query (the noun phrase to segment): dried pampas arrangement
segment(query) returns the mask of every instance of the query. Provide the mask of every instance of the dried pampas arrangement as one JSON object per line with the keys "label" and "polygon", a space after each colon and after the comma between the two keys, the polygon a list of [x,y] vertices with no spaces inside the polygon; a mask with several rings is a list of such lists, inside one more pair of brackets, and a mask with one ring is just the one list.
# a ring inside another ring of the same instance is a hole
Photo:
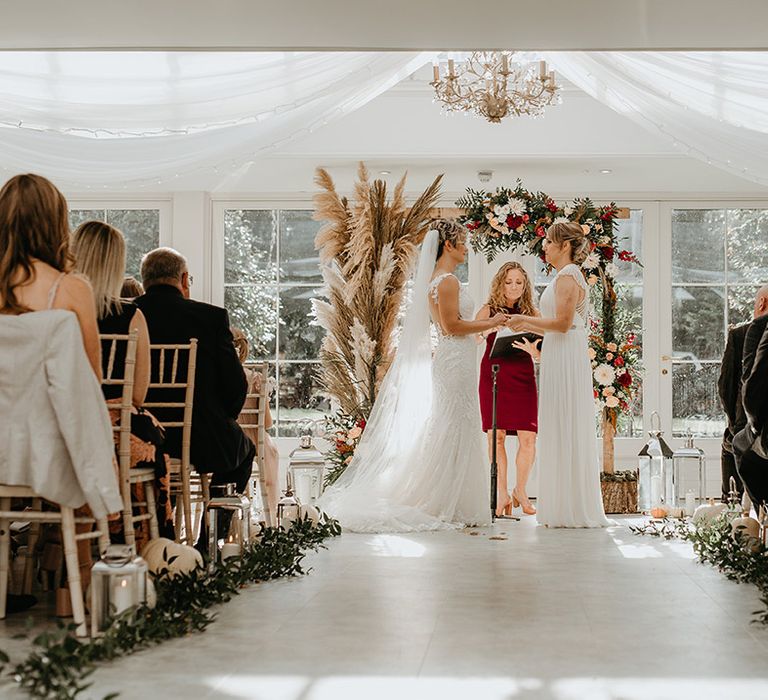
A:
{"label": "dried pampas arrangement", "polygon": [[327,222],[314,239],[320,253],[325,298],[312,301],[316,321],[326,332],[320,353],[321,367],[320,381],[327,392],[338,401],[342,413],[358,419],[367,419],[378,389],[394,353],[393,341],[406,283],[413,265],[417,248],[429,228],[430,212],[436,204],[442,175],[437,178],[410,207],[406,206],[404,195],[405,175],[397,184],[388,202],[386,182],[379,180],[370,181],[366,166],[360,163],[353,203],[339,195],[328,172],[320,167],[316,173],[316,184],[323,190],[315,196],[315,219]]}

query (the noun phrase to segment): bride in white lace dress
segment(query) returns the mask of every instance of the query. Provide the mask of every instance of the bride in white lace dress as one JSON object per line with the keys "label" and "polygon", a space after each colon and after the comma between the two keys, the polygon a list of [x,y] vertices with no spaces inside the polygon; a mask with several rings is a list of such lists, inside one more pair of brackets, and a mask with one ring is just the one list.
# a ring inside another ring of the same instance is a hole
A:
{"label": "bride in white lace dress", "polygon": [[539,472],[537,510],[538,523],[553,527],[603,527],[609,524],[604,514],[601,495],[591,366],[588,355],[587,330],[589,311],[588,288],[580,267],[589,250],[589,241],[577,223],[556,223],[548,228],[544,248],[547,262],[557,270],[557,274],[543,293],[540,302],[541,317],[511,316],[510,323],[514,329],[543,333],[540,363],[539,428]]}
{"label": "bride in white lace dress", "polygon": [[[434,222],[424,241],[414,282],[412,301],[407,313],[395,360],[386,375],[353,460],[338,481],[324,492],[319,504],[322,509],[338,519],[345,530],[361,532],[407,532],[490,524],[490,481],[481,428],[477,391],[477,358],[473,334],[499,326],[507,320],[503,313],[483,321],[473,321],[474,304],[453,273],[466,256],[466,230],[456,222],[442,219]],[[430,338],[430,318],[435,324],[439,342],[432,357]]]}

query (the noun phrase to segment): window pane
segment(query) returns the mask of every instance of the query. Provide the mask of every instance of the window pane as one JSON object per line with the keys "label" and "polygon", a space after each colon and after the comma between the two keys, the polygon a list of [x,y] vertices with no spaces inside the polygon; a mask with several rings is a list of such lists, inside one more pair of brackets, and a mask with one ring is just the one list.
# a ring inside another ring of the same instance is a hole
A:
{"label": "window pane", "polygon": [[[626,250],[634,253],[639,260],[643,261],[642,252],[643,210],[633,209],[630,213],[630,219],[616,219],[617,231],[617,242],[619,250]],[[620,260],[616,256],[615,261],[619,268],[618,282],[633,282],[643,284],[643,268],[636,264]]]}
{"label": "window pane", "polygon": [[726,218],[724,210],[682,209],[672,211],[672,282],[723,282],[725,278],[725,246]]}
{"label": "window pane", "polygon": [[318,298],[321,294],[321,289],[310,287],[280,287],[280,359],[295,360],[300,359],[317,359],[319,355],[320,345],[324,336],[324,330],[319,326],[309,324],[312,320],[311,311],[311,298]]}
{"label": "window pane", "polygon": [[717,384],[720,368],[719,363],[698,364],[688,363],[674,363],[672,369],[673,399],[673,435],[678,436],[685,435],[688,430],[695,435],[705,437],[722,437],[725,423],[717,392]]}
{"label": "window pane", "polygon": [[753,320],[754,302],[760,286],[757,285],[753,286],[729,286],[728,291],[728,321],[729,327]]}
{"label": "window pane", "polygon": [[243,331],[250,344],[250,350],[249,359],[274,361],[275,357],[277,318],[277,297],[276,288],[272,286],[225,287],[225,305],[230,317],[230,323]]}
{"label": "window pane", "polygon": [[104,222],[106,214],[105,210],[101,209],[74,209],[69,211],[69,222],[72,232],[81,224],[87,221],[95,220]]}
{"label": "window pane", "polygon": [[106,212],[108,223],[122,231],[126,240],[126,274],[140,279],[140,267],[142,255],[159,246],[160,232],[160,212],[156,209],[111,209]]}
{"label": "window pane", "polygon": [[314,246],[314,238],[324,223],[312,220],[312,211],[298,210],[280,211],[280,282],[307,282],[314,283],[322,281],[319,265],[319,255]]}
{"label": "window pane", "polygon": [[224,255],[225,283],[268,283],[276,281],[277,225],[276,212],[269,210],[224,210],[224,220],[225,251]]}
{"label": "window pane", "polygon": [[692,360],[720,360],[724,349],[725,311],[725,291],[723,287],[696,287],[674,286],[672,290],[672,305],[673,356],[679,359]]}
{"label": "window pane", "polygon": [[300,420],[309,419],[317,420],[322,419],[325,414],[330,413],[330,403],[328,398],[321,389],[315,374],[320,370],[320,365],[316,363],[280,363],[278,377],[279,406],[278,413],[278,436],[297,436],[300,424]]}
{"label": "window pane", "polygon": [[768,280],[768,217],[768,210],[738,209],[728,211],[728,262],[729,282],[748,282],[759,284]]}

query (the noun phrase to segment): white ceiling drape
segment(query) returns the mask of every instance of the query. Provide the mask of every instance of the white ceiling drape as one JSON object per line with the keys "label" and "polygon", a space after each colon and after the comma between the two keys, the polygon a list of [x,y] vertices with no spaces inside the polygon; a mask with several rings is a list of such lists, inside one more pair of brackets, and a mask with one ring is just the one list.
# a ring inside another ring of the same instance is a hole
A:
{"label": "white ceiling drape", "polygon": [[204,169],[227,170],[246,164],[261,154],[308,133],[360,107],[412,73],[435,55],[430,53],[358,52],[330,53],[250,53],[0,52],[0,166],[9,172],[35,170],[64,184],[97,186],[132,185],[162,181]]}
{"label": "white ceiling drape", "polygon": [[647,129],[666,138],[682,152],[756,183],[768,185],[768,52],[553,52],[544,54],[556,70],[574,84],[603,103]]}
{"label": "white ceiling drape", "polygon": [[[160,183],[203,171],[234,172],[263,155],[359,108],[437,56],[432,53],[363,52],[239,53],[193,52],[0,52],[0,169],[7,175],[21,171],[37,171],[68,187],[129,187]],[[665,137],[681,151],[754,182],[768,184],[768,52],[553,52],[545,55],[560,74],[603,103],[646,128]]]}

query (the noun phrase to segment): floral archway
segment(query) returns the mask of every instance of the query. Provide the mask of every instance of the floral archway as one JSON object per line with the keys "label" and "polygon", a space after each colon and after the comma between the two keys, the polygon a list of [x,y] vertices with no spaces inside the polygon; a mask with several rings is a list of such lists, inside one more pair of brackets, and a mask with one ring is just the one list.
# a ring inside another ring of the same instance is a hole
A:
{"label": "floral archway", "polygon": [[608,473],[614,473],[613,441],[620,416],[630,410],[639,387],[640,346],[632,329],[617,328],[616,317],[617,306],[616,279],[619,273],[618,261],[641,264],[633,252],[620,248],[618,218],[626,212],[612,203],[597,206],[588,198],[577,198],[569,203],[558,203],[546,193],[528,191],[519,179],[514,188],[499,187],[493,193],[468,188],[465,195],[455,203],[464,213],[457,218],[471,231],[470,245],[491,263],[499,252],[512,250],[544,259],[543,246],[547,226],[559,221],[577,222],[584,227],[592,249],[581,267],[587,282],[599,299],[599,314],[590,323],[590,354],[593,370],[593,384],[595,400],[601,415],[603,431],[603,470]]}

